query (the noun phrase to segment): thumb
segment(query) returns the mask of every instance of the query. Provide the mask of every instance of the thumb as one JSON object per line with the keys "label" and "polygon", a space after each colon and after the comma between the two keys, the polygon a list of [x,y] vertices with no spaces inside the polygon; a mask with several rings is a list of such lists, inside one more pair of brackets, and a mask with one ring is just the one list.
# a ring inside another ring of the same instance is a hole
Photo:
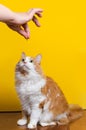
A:
{"label": "thumb", "polygon": [[23,24],[22,26],[24,30],[27,34],[27,38],[30,38],[30,30],[27,23]]}
{"label": "thumb", "polygon": [[21,28],[16,31],[25,38],[28,39],[29,37],[27,34],[27,32]]}
{"label": "thumb", "polygon": [[[30,33],[26,33],[28,32],[23,28],[25,27],[21,26],[17,25],[19,26],[15,25],[16,26],[7,24],[8,27],[13,30],[17,32],[21,35],[25,37],[24,38],[28,39],[30,37]],[[28,29],[29,29],[29,28],[28,27]]]}

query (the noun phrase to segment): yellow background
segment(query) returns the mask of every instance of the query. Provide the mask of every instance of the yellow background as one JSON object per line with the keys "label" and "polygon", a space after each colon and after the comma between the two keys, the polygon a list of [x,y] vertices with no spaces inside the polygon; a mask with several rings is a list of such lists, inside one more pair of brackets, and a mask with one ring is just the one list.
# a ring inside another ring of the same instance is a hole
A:
{"label": "yellow background", "polygon": [[45,0],[0,0],[0,4],[1,3],[7,6],[16,12],[19,11],[21,12],[26,11],[32,7],[38,7],[43,8],[44,11],[42,19],[39,19],[41,24],[41,28],[37,28],[31,21],[29,24],[31,31],[31,36],[30,40],[26,40],[18,34],[9,29],[5,24],[1,23],[0,24],[0,111],[20,110],[20,104],[15,90],[14,79],[14,72],[16,63],[20,57],[21,56],[21,52],[26,52],[26,54],[34,56],[40,52],[43,56],[42,62],[42,66],[46,74],[52,77],[57,81],[59,85],[64,92],[67,99],[69,103],[75,103],[80,105],[84,108],[86,108],[86,5],[85,0],[80,1],[78,0],[71,0],[73,1],[67,0]]}

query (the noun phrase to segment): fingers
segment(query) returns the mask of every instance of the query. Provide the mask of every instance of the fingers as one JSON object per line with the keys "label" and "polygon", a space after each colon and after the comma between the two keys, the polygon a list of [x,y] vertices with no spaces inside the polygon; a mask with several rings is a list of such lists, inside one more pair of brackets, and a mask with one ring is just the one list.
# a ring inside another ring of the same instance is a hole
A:
{"label": "fingers", "polygon": [[40,24],[38,20],[34,15],[32,20],[36,25],[36,26],[40,27]]}
{"label": "fingers", "polygon": [[28,26],[27,28],[27,24],[22,26],[20,26],[14,25],[16,26],[7,24],[9,28],[17,32],[25,38],[27,39],[30,38],[30,32]]}
{"label": "fingers", "polygon": [[26,13],[21,14],[21,17],[25,19],[22,20],[21,18],[19,23],[14,23],[10,25],[11,24],[7,23],[8,27],[17,32],[21,35],[25,37],[24,38],[28,39],[29,37],[30,39],[30,32],[27,22],[29,22],[31,19],[35,24],[36,26],[40,27],[40,24],[38,20],[35,15],[39,16],[37,17],[42,17],[42,14],[43,10],[39,8],[35,8],[30,10]]}
{"label": "fingers", "polygon": [[26,32],[24,31],[26,30],[20,29],[16,31],[21,35],[25,37],[24,38],[28,39],[30,37],[28,37]]}
{"label": "fingers", "polygon": [[25,24],[21,26],[16,30],[20,35],[24,36],[24,38],[29,39],[30,37],[30,31],[27,24]]}
{"label": "fingers", "polygon": [[27,34],[27,39],[30,38],[30,31],[27,23],[23,24],[22,26],[24,30]]}
{"label": "fingers", "polygon": [[33,8],[35,9],[30,9],[32,10],[28,11],[29,20],[32,20],[35,24],[36,26],[40,27],[40,24],[38,20],[35,15],[39,16],[37,17],[42,17],[42,14],[40,14],[44,11],[42,9],[38,8]]}
{"label": "fingers", "polygon": [[41,12],[37,12],[36,14],[38,17],[42,17],[42,13]]}
{"label": "fingers", "polygon": [[28,11],[28,14],[31,21],[32,19],[35,14],[40,17],[43,16],[40,14],[44,11],[42,9],[38,8],[33,8],[35,9],[30,9],[32,10]]}

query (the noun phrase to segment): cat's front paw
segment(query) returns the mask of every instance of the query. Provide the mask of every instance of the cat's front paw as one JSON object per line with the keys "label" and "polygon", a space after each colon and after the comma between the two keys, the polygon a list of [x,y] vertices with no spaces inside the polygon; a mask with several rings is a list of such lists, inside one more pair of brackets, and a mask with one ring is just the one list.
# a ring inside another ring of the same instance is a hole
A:
{"label": "cat's front paw", "polygon": [[32,129],[36,128],[36,125],[31,123],[29,123],[27,127],[27,128]]}
{"label": "cat's front paw", "polygon": [[20,126],[28,124],[27,123],[27,119],[20,119],[17,121],[17,125],[21,125]]}

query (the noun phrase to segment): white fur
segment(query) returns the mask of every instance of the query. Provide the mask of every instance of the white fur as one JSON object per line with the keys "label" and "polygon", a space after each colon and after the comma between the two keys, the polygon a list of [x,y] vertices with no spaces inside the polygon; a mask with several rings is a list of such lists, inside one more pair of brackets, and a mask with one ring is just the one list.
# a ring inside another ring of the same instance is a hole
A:
{"label": "white fur", "polygon": [[[27,81],[23,82],[20,86],[17,86],[17,91],[19,95],[23,109],[24,110],[28,112],[28,114],[34,113],[31,115],[30,123],[28,124],[28,128],[35,128],[37,124],[38,120],[39,122],[39,118],[41,115],[41,110],[39,109],[39,105],[43,100],[44,102],[45,97],[41,92],[41,88],[45,85],[46,81],[43,79],[42,79],[38,81],[37,82],[36,84],[36,80],[34,84],[34,80],[29,82],[30,81],[26,82]],[[24,123],[20,122],[22,123],[17,123],[21,125],[25,124]],[[34,120],[36,121],[33,121]]]}
{"label": "white fur", "polygon": [[44,106],[44,109],[42,110],[47,111],[49,110],[50,101],[48,101]]}
{"label": "white fur", "polygon": [[[16,82],[17,80],[21,81],[21,84],[17,85],[16,84],[16,89],[20,99],[22,105],[22,109],[27,112],[28,112],[28,116],[30,113],[30,121],[28,125],[28,128],[36,128],[36,126],[38,122],[40,119],[42,111],[39,107],[39,104],[43,101],[44,101],[46,97],[41,93],[41,88],[45,86],[46,82],[46,80],[39,75],[35,70],[35,68],[34,64],[33,64],[29,62],[31,59],[30,57],[26,57],[25,64],[25,65],[24,67],[24,63],[20,62],[19,65],[20,66],[22,67],[23,65],[25,70],[26,69],[29,74],[25,76],[23,76],[20,72],[16,72]],[[18,120],[17,124],[19,125],[23,125],[27,123],[27,120],[22,118],[23,119]]]}
{"label": "white fur", "polygon": [[40,123],[40,125],[44,127],[45,126],[56,125],[56,122],[51,122],[49,123]]}
{"label": "white fur", "polygon": [[65,113],[60,114],[57,116],[57,120],[59,120],[63,118],[67,118],[67,112],[63,112]]}
{"label": "white fur", "polygon": [[59,92],[56,96],[57,97],[61,96],[60,95]]}
{"label": "white fur", "polygon": [[42,125],[46,126],[47,124],[50,125],[48,123],[52,121],[53,117],[52,111],[51,113],[49,110],[50,101],[46,102],[48,103],[45,103],[42,114],[41,113],[40,121],[40,125],[44,126]]}
{"label": "white fur", "polygon": [[47,111],[44,111],[41,116],[40,119],[40,124],[43,123],[51,122],[53,119],[53,115],[51,111],[50,113],[47,109]]}
{"label": "white fur", "polygon": [[17,121],[18,126],[19,125],[23,125],[27,124],[27,119],[21,119]]}

